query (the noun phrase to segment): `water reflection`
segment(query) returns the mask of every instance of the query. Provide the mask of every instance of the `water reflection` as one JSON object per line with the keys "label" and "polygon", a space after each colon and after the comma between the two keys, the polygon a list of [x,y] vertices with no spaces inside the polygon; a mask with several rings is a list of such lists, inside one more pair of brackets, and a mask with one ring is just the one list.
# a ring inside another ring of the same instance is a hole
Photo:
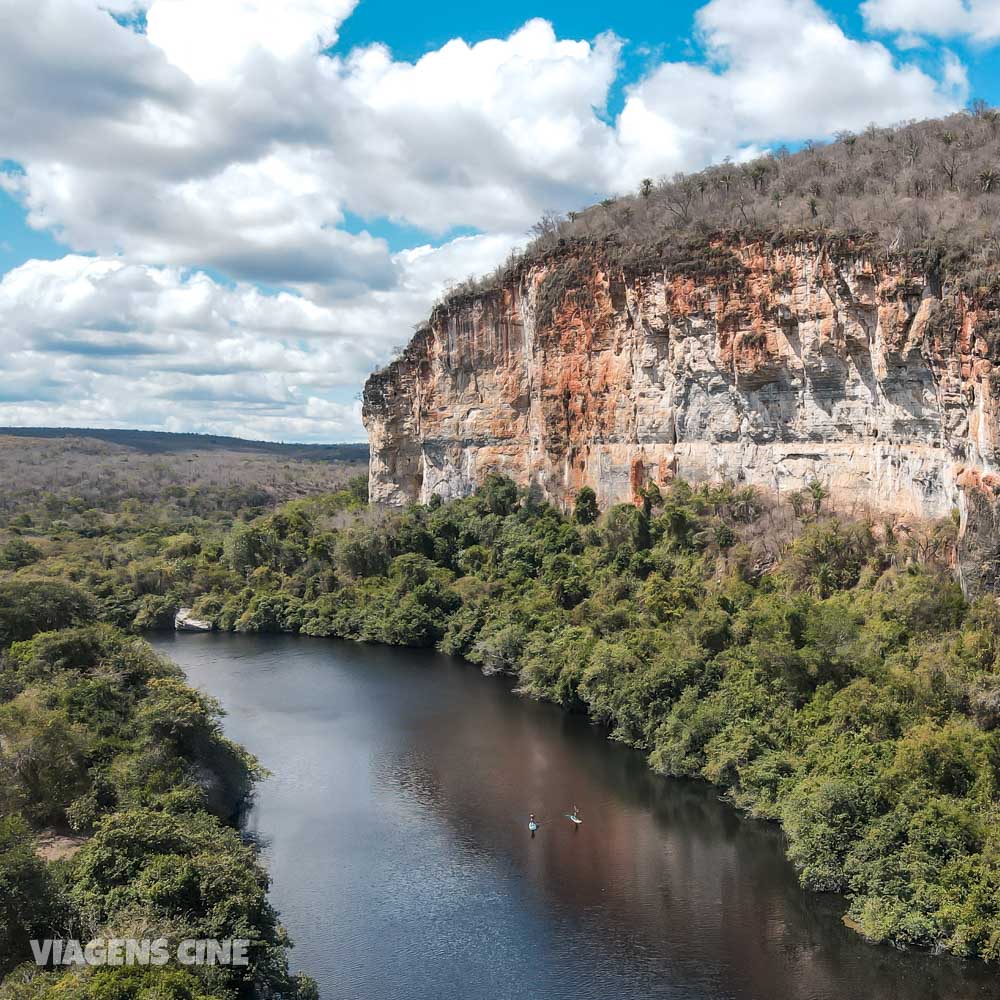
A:
{"label": "water reflection", "polygon": [[[841,901],[803,893],[783,856],[780,833],[771,826],[742,820],[704,784],[657,779],[639,755],[611,745],[585,721],[511,696],[504,683],[444,658],[385,648],[287,638],[186,635],[159,645],[186,668],[192,681],[218,697],[228,709],[227,732],[254,750],[275,775],[262,786],[247,822],[274,876],[274,898],[297,945],[295,963],[318,977],[324,997],[517,997],[836,998],[960,999],[997,995],[997,976],[977,965],[870,947],[840,923]],[[576,802],[586,822],[577,830],[564,816]],[[533,810],[543,823],[536,838],[527,833],[527,815]]]}

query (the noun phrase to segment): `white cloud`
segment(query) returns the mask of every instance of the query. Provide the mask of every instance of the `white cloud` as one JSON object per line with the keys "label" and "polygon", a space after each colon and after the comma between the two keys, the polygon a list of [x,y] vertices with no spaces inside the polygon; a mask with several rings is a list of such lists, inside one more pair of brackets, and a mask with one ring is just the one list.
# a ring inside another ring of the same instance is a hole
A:
{"label": "white cloud", "polygon": [[[579,203],[606,189],[617,160],[614,130],[597,116],[616,77],[621,43],[612,35],[603,35],[593,43],[558,40],[549,23],[535,19],[505,40],[488,40],[471,46],[458,39],[412,64],[393,61],[388,51],[377,46],[357,52],[336,65],[338,77],[362,120],[368,122],[358,154],[343,164],[356,210],[364,214],[388,214],[434,229],[462,223],[488,227],[530,224],[543,208],[556,203]],[[391,183],[377,186],[363,176],[372,168]]]}
{"label": "white cloud", "polygon": [[[38,100],[18,65],[0,73],[0,89],[11,92],[24,115],[0,126],[0,150],[24,166],[25,176],[10,182],[30,209],[32,225],[56,229],[72,248],[104,254],[120,252],[144,262],[212,266],[247,279],[284,283],[342,276],[385,279],[372,241],[337,231],[346,210],[365,218],[388,217],[439,233],[458,225],[494,230],[525,229],[545,207],[585,203],[604,191],[615,172],[615,132],[594,113],[605,103],[617,70],[619,43],[609,35],[592,43],[558,40],[549,24],[534,20],[508,38],[469,45],[456,39],[413,64],[395,61],[384,47],[373,46],[339,57],[318,56],[316,45],[302,45],[248,46],[242,39],[266,23],[266,5],[235,19],[236,42],[219,57],[240,69],[215,78],[196,70],[198,87],[184,74],[212,48],[216,14],[211,16],[206,37],[185,21],[162,28],[161,18],[198,17],[187,0],[156,0],[148,10],[149,37],[138,36],[79,0],[41,0],[50,7],[71,2],[78,29],[116,62],[115,45],[130,53],[145,45],[148,64],[124,65],[107,88],[114,96],[108,109],[96,98],[64,115],[64,83],[78,90],[95,68],[69,45],[40,48],[32,58],[32,76],[46,100]],[[27,9],[5,44],[21,51],[36,34],[26,0],[8,0]]]}
{"label": "white cloud", "polygon": [[149,40],[166,54],[168,60],[198,83],[217,82],[236,87],[258,53],[279,61],[293,60],[301,56],[313,56],[337,40],[336,29],[355,7],[355,0],[187,0],[156,0],[148,8],[146,33]]}
{"label": "white cloud", "polygon": [[421,318],[462,265],[481,272],[502,260],[517,238],[499,236],[465,237],[439,248],[424,247],[400,253],[392,260],[399,276],[392,289],[322,302],[286,292],[268,296],[250,284],[222,285],[203,273],[128,263],[121,259],[70,255],[54,261],[30,261],[8,272],[0,282],[0,329],[5,329],[5,357],[0,379],[0,424],[40,424],[194,427],[205,431],[284,439],[363,439],[359,406],[353,398],[362,381]]}
{"label": "white cloud", "polygon": [[[355,410],[343,399],[410,331],[444,283],[494,266],[544,209],[573,209],[651,176],[694,168],[727,155],[745,159],[772,142],[951,111],[965,100],[964,67],[950,56],[936,77],[895,58],[878,42],[851,40],[813,0],[712,0],[698,11],[696,27],[706,60],[662,63],[628,89],[623,114],[611,122],[605,108],[621,71],[621,41],[609,32],[591,41],[558,38],[549,22],[533,19],[508,37],[470,44],[457,38],[409,64],[379,44],[336,55],[327,51],[356,0],[0,0],[0,158],[19,163],[0,183],[27,207],[31,225],[53,231],[75,253],[58,262],[31,262],[5,276],[0,291],[0,321],[13,348],[0,385],[0,422],[50,407],[46,423],[63,421],[76,398],[80,411],[74,422],[211,420],[216,430],[252,421],[254,436],[320,433],[320,413],[334,414],[328,436],[360,433]],[[384,239],[346,229],[348,215],[389,219],[435,233],[471,226],[485,235],[393,254]],[[109,12],[146,15],[146,33],[118,24]],[[196,272],[207,268],[237,280],[235,289]],[[285,295],[265,295],[252,284],[290,289]]]}
{"label": "white cloud", "polygon": [[967,100],[967,83],[962,66],[952,56],[945,60],[940,79],[934,79],[914,65],[899,65],[889,50],[877,42],[852,40],[813,0],[713,0],[697,13],[696,24],[709,61],[704,64],[681,62],[664,63],[631,89],[619,126],[622,143],[630,148],[628,176],[634,180],[637,168],[653,174],[662,150],[670,150],[678,167],[686,169],[718,159],[745,144],[827,135],[842,129],[858,129],[873,121],[890,124],[906,119],[946,114]]}
{"label": "white cloud", "polygon": [[1000,40],[1000,4],[995,0],[866,0],[860,7],[868,29],[874,31],[897,32],[906,37],[921,35],[940,38],[951,38],[966,36],[978,43],[992,44]]}
{"label": "white cloud", "polygon": [[835,128],[935,114],[955,108],[965,98],[960,81],[934,79],[915,66],[897,65],[883,45],[850,40],[812,0],[711,0],[696,19],[710,61],[664,63],[632,89],[619,123],[608,123],[600,114],[618,74],[621,42],[609,33],[591,42],[558,39],[548,22],[533,19],[509,37],[470,44],[456,39],[413,63],[396,61],[385,47],[375,45],[333,58],[319,53],[353,5],[351,0],[212,0],[153,0],[147,11],[148,34],[141,37],[82,0],[6,0],[6,7],[23,9],[0,46],[13,54],[0,79],[20,113],[0,125],[0,150],[24,166],[25,175],[9,183],[30,208],[32,225],[53,228],[75,249],[160,264],[209,266],[243,278],[281,284],[308,282],[385,283],[387,252],[377,241],[340,230],[347,210],[364,218],[388,217],[438,233],[459,225],[494,231],[527,228],[543,209],[577,207],[644,176],[697,167],[751,143],[829,133]]}

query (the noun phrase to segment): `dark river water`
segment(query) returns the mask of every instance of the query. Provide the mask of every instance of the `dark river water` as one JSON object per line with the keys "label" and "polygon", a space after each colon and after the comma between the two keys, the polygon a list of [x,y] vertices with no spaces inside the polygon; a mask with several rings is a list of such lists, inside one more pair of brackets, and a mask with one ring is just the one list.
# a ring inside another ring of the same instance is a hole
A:
{"label": "dark river water", "polygon": [[[293,966],[316,977],[324,1000],[566,998],[757,998],[761,1000],[925,1000],[999,996],[1000,977],[975,964],[870,946],[841,924],[842,902],[800,891],[775,827],[742,819],[703,784],[656,778],[639,755],[611,744],[585,720],[511,695],[506,682],[444,657],[397,649],[301,638],[183,635],[156,640],[155,646],[183,666],[193,684],[218,698],[227,711],[226,732],[252,750],[274,775],[261,785],[245,828],[260,844],[273,880],[272,897],[294,941]],[[563,816],[576,802],[585,822],[578,829]],[[526,828],[530,810],[543,822],[534,839]]]}

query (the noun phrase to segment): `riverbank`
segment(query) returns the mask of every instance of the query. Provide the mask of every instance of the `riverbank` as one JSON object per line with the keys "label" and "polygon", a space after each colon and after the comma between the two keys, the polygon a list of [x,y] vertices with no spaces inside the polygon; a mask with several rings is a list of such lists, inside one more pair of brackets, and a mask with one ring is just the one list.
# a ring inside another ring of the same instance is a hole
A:
{"label": "riverbank", "polygon": [[750,815],[780,821],[805,888],[846,894],[852,921],[872,940],[994,959],[1000,948],[1000,926],[987,892],[997,879],[995,771],[996,737],[988,714],[997,634],[993,601],[969,608],[943,566],[910,558],[893,539],[878,539],[869,525],[818,517],[800,527],[800,537],[770,572],[758,573],[753,556],[754,533],[770,529],[750,498],[732,490],[679,491],[642,510],[618,507],[593,524],[573,524],[549,508],[527,504],[500,480],[469,501],[410,511],[388,525],[359,524],[339,534],[332,557],[345,576],[327,594],[307,595],[322,573],[297,570],[273,584],[291,548],[311,544],[284,521],[254,524],[231,549],[234,568],[268,582],[198,606],[223,627],[252,632],[281,630],[438,648],[493,671],[515,674],[522,692],[586,714],[613,729],[614,738],[645,752],[658,774],[705,777]]}
{"label": "riverbank", "polygon": [[[219,704],[186,685],[179,668],[155,654],[146,642],[95,621],[95,605],[82,590],[62,581],[0,581],[0,886],[0,996],[7,1000],[80,1000],[140,996],[148,989],[172,1000],[221,1000],[279,994],[291,1000],[315,1000],[313,983],[289,973],[286,936],[267,897],[269,878],[255,852],[228,821],[265,772],[248,752],[222,735]],[[78,969],[36,965],[32,941],[120,939],[165,939],[173,945],[189,940],[247,940],[248,964],[140,969],[119,965]]]}
{"label": "riverbank", "polygon": [[571,518],[532,499],[497,477],[469,499],[387,513],[367,509],[352,491],[295,501],[226,529],[177,519],[161,526],[140,519],[97,559],[94,545],[80,538],[37,565],[72,572],[92,585],[106,616],[140,629],[171,621],[180,605],[220,629],[248,633],[287,632],[437,649],[513,678],[521,691],[606,724],[616,739],[642,752],[658,774],[706,779],[751,816],[779,821],[803,886],[846,895],[851,920],[872,940],[993,960],[1000,958],[1000,827],[996,792],[1000,709],[1000,616],[992,599],[968,605],[950,573],[955,523],[893,526],[838,519],[827,512],[821,485],[790,503],[729,486],[646,488],[644,504],[601,511],[584,491]]}

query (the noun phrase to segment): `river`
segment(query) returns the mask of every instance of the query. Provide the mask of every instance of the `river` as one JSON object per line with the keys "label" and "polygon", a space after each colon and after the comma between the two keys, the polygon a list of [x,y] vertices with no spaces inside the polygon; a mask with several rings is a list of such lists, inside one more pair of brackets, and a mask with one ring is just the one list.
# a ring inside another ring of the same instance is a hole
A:
{"label": "river", "polygon": [[[1000,995],[1000,977],[977,964],[871,946],[841,924],[842,901],[801,891],[774,826],[742,819],[705,784],[656,778],[639,755],[615,745],[584,719],[513,696],[505,679],[483,677],[475,668],[432,653],[306,638],[186,634],[155,639],[155,646],[182,666],[192,684],[216,697],[226,709],[225,732],[254,752],[273,775],[261,784],[245,823],[273,877],[272,897],[294,942],[293,966],[316,977],[323,1000],[507,1000],[637,998],[795,1000],[961,1000]],[[578,829],[563,816],[576,802],[585,822]],[[530,810],[543,822],[534,839],[526,828]]]}

